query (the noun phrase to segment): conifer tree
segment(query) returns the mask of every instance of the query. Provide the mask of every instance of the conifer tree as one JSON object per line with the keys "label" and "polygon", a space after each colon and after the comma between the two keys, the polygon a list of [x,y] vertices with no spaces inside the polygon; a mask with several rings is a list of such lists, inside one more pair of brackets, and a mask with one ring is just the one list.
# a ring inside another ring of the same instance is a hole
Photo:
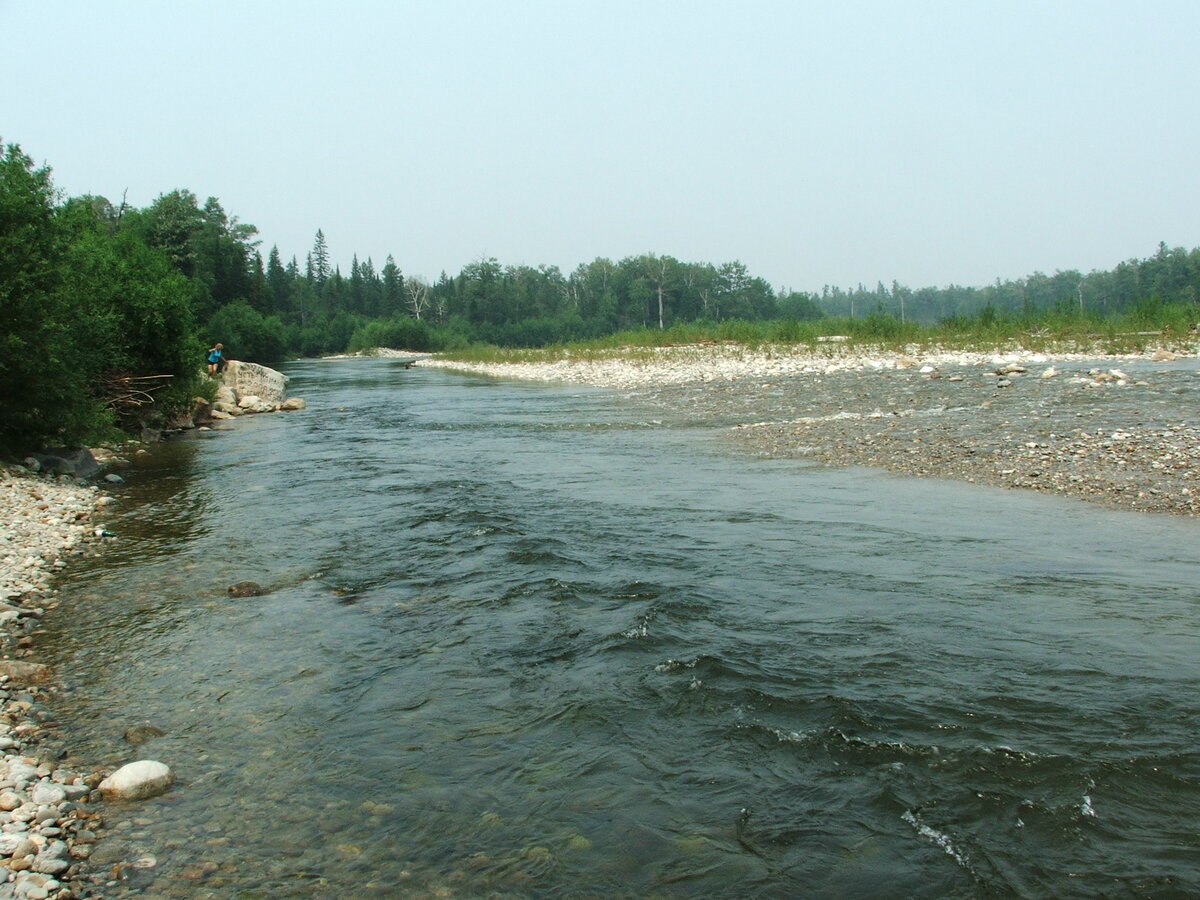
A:
{"label": "conifer tree", "polygon": [[318,229],[316,233],[313,249],[311,255],[311,276],[315,281],[318,289],[323,287],[331,274],[328,249],[322,230]]}

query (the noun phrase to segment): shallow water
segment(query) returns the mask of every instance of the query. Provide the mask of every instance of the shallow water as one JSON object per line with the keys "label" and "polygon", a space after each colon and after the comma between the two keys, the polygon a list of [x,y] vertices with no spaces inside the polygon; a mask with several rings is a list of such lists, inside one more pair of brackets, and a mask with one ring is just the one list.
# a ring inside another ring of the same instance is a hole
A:
{"label": "shallow water", "polygon": [[[142,859],[106,896],[263,897],[1182,896],[1200,893],[1200,595],[1200,523],[1107,511],[1053,498],[737,456],[701,413],[684,404],[665,411],[613,392],[462,377],[373,359],[292,364],[291,393],[308,399],[309,411],[239,420],[232,428],[164,445],[131,471],[108,527],[119,535],[102,558],[74,569],[35,649],[69,682],[56,710],[78,756],[112,765],[146,756],[170,763],[181,781],[165,798],[111,808],[96,867]],[[134,750],[120,734],[145,719],[168,734]],[[265,597],[230,600],[225,586],[248,578],[272,589]]]}

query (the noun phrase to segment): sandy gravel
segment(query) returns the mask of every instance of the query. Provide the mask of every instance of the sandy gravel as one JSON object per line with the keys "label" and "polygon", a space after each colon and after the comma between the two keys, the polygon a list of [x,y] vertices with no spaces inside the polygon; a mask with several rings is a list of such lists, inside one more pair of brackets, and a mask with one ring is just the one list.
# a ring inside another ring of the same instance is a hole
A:
{"label": "sandy gravel", "polygon": [[1114,507],[1194,516],[1200,514],[1200,367],[1194,342],[1137,355],[1105,356],[1097,352],[1040,353],[1014,348],[985,354],[918,349],[895,354],[834,344],[803,351],[782,347],[754,350],[733,346],[679,347],[541,364],[466,364],[434,357],[418,364],[499,377],[588,384],[625,391],[638,400],[728,426],[730,440],[758,455],[803,457],[831,465],[868,465],[908,474],[1062,494]]}

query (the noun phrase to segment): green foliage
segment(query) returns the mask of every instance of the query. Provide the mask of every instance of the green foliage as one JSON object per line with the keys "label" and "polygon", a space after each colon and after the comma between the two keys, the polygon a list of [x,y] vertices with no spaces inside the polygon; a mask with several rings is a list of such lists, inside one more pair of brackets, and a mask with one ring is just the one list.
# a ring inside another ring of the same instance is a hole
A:
{"label": "green foliage", "polygon": [[90,323],[81,351],[81,363],[92,373],[119,371],[140,374],[164,374],[181,377],[195,369],[201,348],[196,337],[191,304],[191,291],[186,279],[172,270],[165,257],[126,231],[111,236],[95,224],[77,234],[66,248],[62,258],[63,275],[60,284],[63,300]]}
{"label": "green foliage", "polygon": [[[209,320],[205,329],[209,339],[208,346],[218,341],[223,343],[227,359],[237,359],[267,365],[277,363],[287,357],[283,322],[277,317],[265,317],[242,299],[221,307]],[[198,352],[196,359],[201,359]]]}
{"label": "green foliage", "polygon": [[77,443],[108,424],[102,407],[89,393],[89,374],[81,355],[86,346],[88,318],[77,316],[59,289],[62,233],[55,216],[54,195],[49,169],[35,169],[30,159],[15,145],[0,145],[0,384],[0,448],[9,453],[43,444]]}
{"label": "green foliage", "polygon": [[105,198],[83,197],[56,206],[49,169],[35,169],[17,146],[4,147],[0,170],[0,374],[5,386],[0,406],[0,442],[9,453],[47,443],[77,445],[111,434],[116,399],[126,392],[126,377],[171,376],[160,396],[185,391],[198,366],[201,350],[195,331],[192,308],[195,286],[173,267],[163,251],[151,248],[142,237],[144,221],[125,223]]}
{"label": "green foliage", "polygon": [[427,352],[435,349],[433,337],[428,326],[423,321],[400,315],[385,319],[379,319],[364,323],[354,331],[347,348],[349,352],[358,352],[378,347],[400,350],[409,350]]}

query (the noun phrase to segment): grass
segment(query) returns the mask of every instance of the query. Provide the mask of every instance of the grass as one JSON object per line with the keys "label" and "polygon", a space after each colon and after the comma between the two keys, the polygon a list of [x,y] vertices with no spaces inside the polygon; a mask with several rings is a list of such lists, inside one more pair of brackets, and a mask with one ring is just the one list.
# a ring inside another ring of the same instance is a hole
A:
{"label": "grass", "polygon": [[[881,312],[862,318],[826,318],[810,321],[777,320],[760,322],[734,321],[677,324],[665,330],[639,329],[620,332],[594,340],[557,344],[536,348],[502,348],[481,343],[440,353],[444,358],[473,363],[548,363],[565,359],[652,358],[668,348],[719,345],[753,351],[769,348],[806,348],[815,353],[832,353],[845,347],[911,354],[934,348],[950,351],[983,351],[1021,348],[1036,352],[1072,352],[1118,354],[1145,352],[1148,347],[1188,343],[1189,330],[1200,315],[1194,306],[1142,303],[1120,317],[1101,318],[1060,310],[1030,316],[1006,316],[987,310],[974,317],[953,319],[932,325],[904,322]],[[836,336],[845,339],[834,343],[821,340]]]}

